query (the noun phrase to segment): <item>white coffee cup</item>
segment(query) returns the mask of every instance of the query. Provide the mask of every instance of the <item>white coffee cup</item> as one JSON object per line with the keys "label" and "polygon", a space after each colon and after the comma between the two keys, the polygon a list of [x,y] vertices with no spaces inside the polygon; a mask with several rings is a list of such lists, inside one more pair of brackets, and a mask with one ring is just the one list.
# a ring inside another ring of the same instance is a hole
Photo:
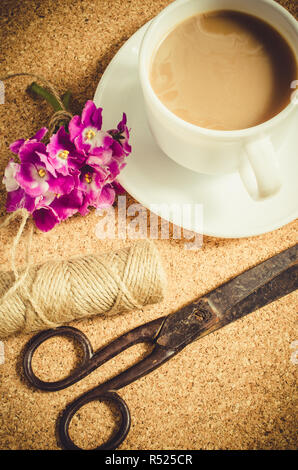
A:
{"label": "white coffee cup", "polygon": [[[139,75],[144,98],[146,114],[151,131],[160,148],[177,163],[196,172],[214,175],[238,171],[246,189],[253,199],[260,200],[273,196],[280,190],[282,183],[280,178],[279,165],[283,165],[281,160],[279,163],[277,154],[293,122],[297,117],[297,95],[294,89],[291,101],[280,113],[262,124],[242,130],[227,131],[206,129],[187,122],[175,115],[161,102],[152,89],[149,78],[152,57],[161,41],[171,29],[185,19],[195,14],[216,10],[230,9],[254,15],[268,22],[279,31],[292,47],[298,62],[298,23],[290,13],[273,0],[176,0],[167,7],[150,23],[142,41],[139,58]],[[294,82],[293,87],[298,84]]]}

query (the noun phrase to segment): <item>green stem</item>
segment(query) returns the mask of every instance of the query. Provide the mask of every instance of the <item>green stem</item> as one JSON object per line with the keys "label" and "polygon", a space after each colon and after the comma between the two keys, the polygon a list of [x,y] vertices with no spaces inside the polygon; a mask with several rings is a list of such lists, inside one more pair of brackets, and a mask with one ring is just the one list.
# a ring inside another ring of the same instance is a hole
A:
{"label": "green stem", "polygon": [[28,86],[27,91],[31,92],[36,95],[40,96],[46,100],[53,108],[55,112],[63,109],[55,97],[47,90],[39,85],[35,82],[32,83],[32,84]]}
{"label": "green stem", "polygon": [[62,101],[67,111],[68,110],[69,112],[69,108],[71,96],[71,92],[69,90],[65,92],[62,97]]}
{"label": "green stem", "polygon": [[[57,99],[51,92],[39,85],[35,82],[28,86],[27,90],[31,95],[35,96],[39,96],[45,99],[52,107],[55,112],[62,110],[69,111],[69,107],[71,96],[70,91],[66,91],[63,95],[61,99],[63,105],[62,107]],[[66,131],[68,130],[69,119],[62,119],[57,123],[56,128],[62,125],[64,126]]]}

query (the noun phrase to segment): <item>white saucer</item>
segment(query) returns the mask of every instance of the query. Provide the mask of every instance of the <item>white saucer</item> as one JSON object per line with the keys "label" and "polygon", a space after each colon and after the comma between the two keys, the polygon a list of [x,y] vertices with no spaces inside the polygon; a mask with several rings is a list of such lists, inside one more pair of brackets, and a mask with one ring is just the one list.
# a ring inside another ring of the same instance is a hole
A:
{"label": "white saucer", "polygon": [[[282,148],[280,157],[283,186],[279,194],[266,201],[256,202],[250,198],[243,187],[238,173],[221,176],[211,176],[195,173],[175,163],[162,152],[154,141],[147,124],[137,70],[139,46],[148,25],[144,25],[121,48],[110,63],[100,81],[94,97],[95,105],[103,107],[104,128],[113,128],[122,116],[122,112],[126,112],[131,135],[132,153],[127,160],[127,165],[121,174],[119,180],[125,190],[144,206],[152,211],[151,204],[203,204],[203,226],[199,231],[206,235],[227,238],[235,238],[253,236],[274,230],[294,220],[298,215],[298,119],[293,125],[293,130]],[[171,211],[168,216],[163,215],[168,221],[177,223]],[[180,225],[190,230],[195,228],[182,221]]]}

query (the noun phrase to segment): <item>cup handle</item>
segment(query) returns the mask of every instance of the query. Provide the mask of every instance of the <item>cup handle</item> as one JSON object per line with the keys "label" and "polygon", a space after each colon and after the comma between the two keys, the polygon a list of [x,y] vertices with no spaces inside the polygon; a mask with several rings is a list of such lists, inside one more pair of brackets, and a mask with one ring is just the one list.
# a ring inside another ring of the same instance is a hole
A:
{"label": "cup handle", "polygon": [[245,143],[240,162],[239,173],[243,183],[248,193],[254,200],[259,201],[266,199],[278,193],[282,185],[279,173],[279,167],[275,150],[272,142],[269,137],[260,137],[258,139]]}

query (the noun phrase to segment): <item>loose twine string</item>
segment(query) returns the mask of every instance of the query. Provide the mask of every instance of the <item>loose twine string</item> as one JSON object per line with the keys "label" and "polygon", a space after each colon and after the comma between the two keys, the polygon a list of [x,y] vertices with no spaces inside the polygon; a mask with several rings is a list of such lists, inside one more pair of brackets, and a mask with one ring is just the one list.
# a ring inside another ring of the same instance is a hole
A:
{"label": "loose twine string", "polygon": [[[25,268],[19,272],[16,266],[16,252],[31,214],[25,209],[19,209],[8,216],[0,226],[0,230],[20,218],[20,223],[18,231],[12,243],[10,259],[12,272],[0,272],[0,340],[20,331],[29,332],[58,326],[64,323],[98,314],[113,314],[127,310],[139,309],[145,305],[160,302],[164,296],[166,285],[166,278],[157,249],[153,242],[146,240],[137,243],[133,246],[116,252],[74,258],[66,261],[52,261],[36,266],[31,265],[31,250],[33,234],[33,222],[29,227],[25,253]],[[73,116],[65,108],[55,88],[47,80],[34,74],[26,73],[9,74],[0,81],[19,76],[30,76],[42,82],[53,94],[63,109],[55,113],[51,119],[49,126],[52,132],[61,118],[68,119]]]}

